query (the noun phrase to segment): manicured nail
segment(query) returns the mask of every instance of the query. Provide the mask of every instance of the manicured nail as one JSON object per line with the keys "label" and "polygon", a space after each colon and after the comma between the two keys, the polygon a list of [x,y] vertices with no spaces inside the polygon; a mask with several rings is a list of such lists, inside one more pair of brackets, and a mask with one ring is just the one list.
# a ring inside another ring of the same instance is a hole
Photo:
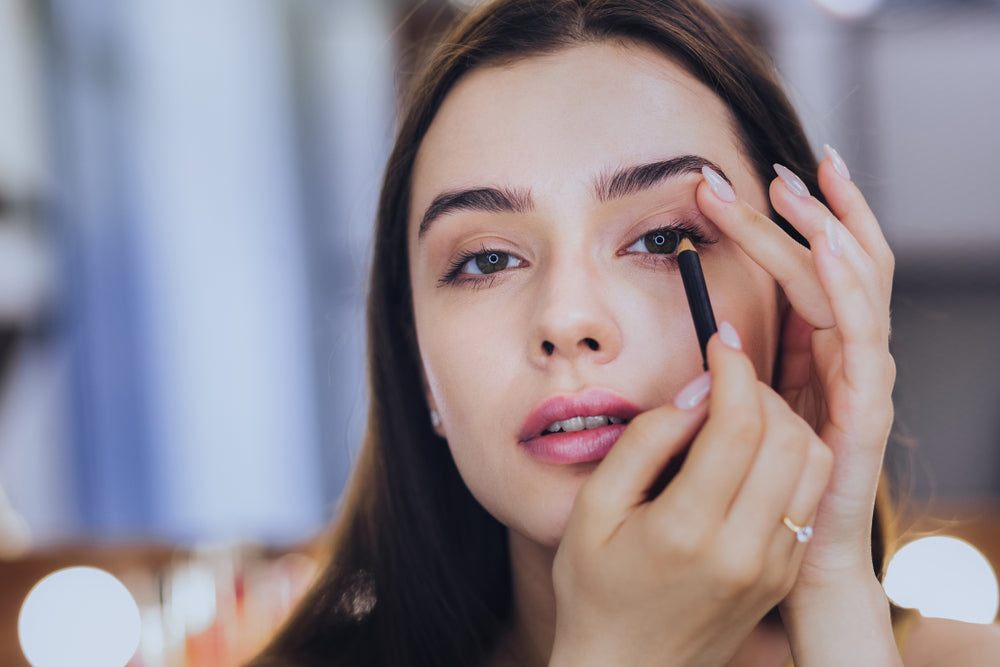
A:
{"label": "manicured nail", "polygon": [[808,197],[810,193],[807,187],[803,181],[785,166],[776,163],[773,166],[777,174],[792,193],[800,197]]}
{"label": "manicured nail", "polygon": [[837,151],[833,147],[828,144],[824,144],[824,149],[837,173],[846,180],[850,180],[850,173],[845,162]]}
{"label": "manicured nail", "polygon": [[741,350],[741,343],[739,335],[733,326],[726,321],[722,321],[718,327],[720,338],[728,347],[738,350]]}
{"label": "manicured nail", "polygon": [[683,388],[674,399],[674,405],[680,409],[687,410],[692,409],[699,405],[710,393],[711,385],[711,376],[707,371],[698,376]]}
{"label": "manicured nail", "polygon": [[832,217],[827,217],[825,223],[825,233],[828,246],[832,254],[837,257],[841,257],[843,253],[841,231],[837,222]]}
{"label": "manicured nail", "polygon": [[724,202],[731,203],[736,201],[736,196],[734,190],[726,180],[716,172],[707,166],[702,166],[702,172],[704,177],[717,197]]}

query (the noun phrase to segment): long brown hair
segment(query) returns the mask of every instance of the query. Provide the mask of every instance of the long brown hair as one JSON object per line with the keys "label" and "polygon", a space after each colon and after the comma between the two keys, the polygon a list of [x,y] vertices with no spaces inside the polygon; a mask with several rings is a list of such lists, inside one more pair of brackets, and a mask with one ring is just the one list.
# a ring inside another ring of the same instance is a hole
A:
{"label": "long brown hair", "polygon": [[[772,180],[771,164],[780,162],[799,174],[816,193],[816,163],[799,120],[777,82],[771,62],[716,12],[695,0],[496,0],[469,13],[449,30],[414,81],[385,173],[376,221],[368,307],[369,413],[366,437],[332,534],[329,560],[313,587],[254,666],[371,665],[479,665],[493,648],[510,615],[510,578],[506,529],[481,508],[463,484],[445,442],[431,430],[415,335],[407,250],[407,227],[413,165],[419,146],[444,98],[463,75],[476,68],[503,64],[589,42],[606,40],[650,45],[678,63],[717,94],[731,110],[746,155],[763,184]],[[881,571],[881,531],[876,527],[876,571]],[[805,242],[785,221],[776,219],[790,234]]]}

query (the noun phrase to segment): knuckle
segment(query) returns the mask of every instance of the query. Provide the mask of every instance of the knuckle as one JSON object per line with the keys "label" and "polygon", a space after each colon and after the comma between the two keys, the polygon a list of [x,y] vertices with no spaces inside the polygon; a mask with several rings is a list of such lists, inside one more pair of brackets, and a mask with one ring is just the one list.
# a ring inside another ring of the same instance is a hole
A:
{"label": "knuckle", "polygon": [[890,274],[894,272],[896,260],[893,252],[887,242],[883,241],[881,245],[880,254],[880,264],[887,269]]}
{"label": "knuckle", "polygon": [[653,551],[664,557],[677,560],[681,562],[690,562],[700,557],[704,550],[706,537],[705,531],[700,529],[693,523],[674,520],[658,522],[647,534],[647,538]]}
{"label": "knuckle", "polygon": [[747,442],[756,443],[761,440],[764,429],[764,422],[758,410],[748,410],[744,409],[738,413],[732,412],[726,414],[729,419],[724,429],[725,436],[735,442]]}
{"label": "knuckle", "polygon": [[572,514],[577,514],[586,517],[590,517],[596,514],[602,506],[600,489],[593,484],[589,483],[585,483],[580,487],[573,504]]}
{"label": "knuckle", "polygon": [[628,425],[628,430],[632,438],[635,442],[634,446],[638,447],[644,450],[655,448],[658,439],[656,435],[663,430],[664,413],[660,410],[652,410],[641,413],[631,420]]}
{"label": "knuckle", "polygon": [[735,595],[741,595],[764,582],[763,573],[763,558],[739,554],[734,550],[729,550],[718,559],[716,565],[718,581],[726,590]]}
{"label": "knuckle", "polygon": [[817,438],[812,441],[810,456],[822,470],[829,472],[832,468],[834,463],[834,455],[831,449],[823,442]]}
{"label": "knuckle", "polygon": [[889,354],[886,364],[888,379],[888,383],[890,388],[895,384],[897,377],[897,365],[894,358]]}

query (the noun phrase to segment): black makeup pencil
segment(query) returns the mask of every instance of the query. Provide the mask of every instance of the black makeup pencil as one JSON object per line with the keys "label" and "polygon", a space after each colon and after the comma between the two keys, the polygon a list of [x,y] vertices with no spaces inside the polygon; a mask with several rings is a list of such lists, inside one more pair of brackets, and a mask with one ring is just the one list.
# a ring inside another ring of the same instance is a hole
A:
{"label": "black makeup pencil", "polygon": [[708,371],[706,348],[708,340],[717,330],[716,323],[703,274],[699,255],[693,244],[688,238],[684,236],[678,246],[678,262],[688,302],[693,318],[697,336],[703,359],[703,368]]}

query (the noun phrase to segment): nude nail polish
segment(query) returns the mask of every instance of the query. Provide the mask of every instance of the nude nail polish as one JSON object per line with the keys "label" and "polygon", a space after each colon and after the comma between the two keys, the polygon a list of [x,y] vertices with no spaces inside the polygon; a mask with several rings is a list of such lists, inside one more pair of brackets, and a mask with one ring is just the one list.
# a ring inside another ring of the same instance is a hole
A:
{"label": "nude nail polish", "polygon": [[711,386],[711,376],[707,371],[698,376],[684,387],[677,395],[674,400],[674,405],[680,409],[687,410],[695,408],[707,397],[710,392]]}
{"label": "nude nail polish", "polygon": [[834,256],[841,257],[843,252],[841,231],[839,225],[833,218],[827,217],[825,223],[825,235],[829,249]]}
{"label": "nude nail polish", "polygon": [[721,200],[728,203],[736,202],[736,196],[734,190],[726,180],[716,172],[707,166],[703,166],[702,171],[703,175],[716,196]]}
{"label": "nude nail polish", "polygon": [[775,163],[773,167],[778,175],[792,193],[800,197],[808,197],[810,193],[804,182],[790,170],[785,166]]}
{"label": "nude nail polish", "polygon": [[741,347],[740,337],[734,327],[728,321],[722,321],[718,327],[720,338],[728,347],[739,350]]}
{"label": "nude nail polish", "polygon": [[845,162],[837,151],[833,147],[828,144],[824,144],[824,149],[827,155],[830,159],[832,165],[837,173],[846,180],[850,180],[850,173]]}

